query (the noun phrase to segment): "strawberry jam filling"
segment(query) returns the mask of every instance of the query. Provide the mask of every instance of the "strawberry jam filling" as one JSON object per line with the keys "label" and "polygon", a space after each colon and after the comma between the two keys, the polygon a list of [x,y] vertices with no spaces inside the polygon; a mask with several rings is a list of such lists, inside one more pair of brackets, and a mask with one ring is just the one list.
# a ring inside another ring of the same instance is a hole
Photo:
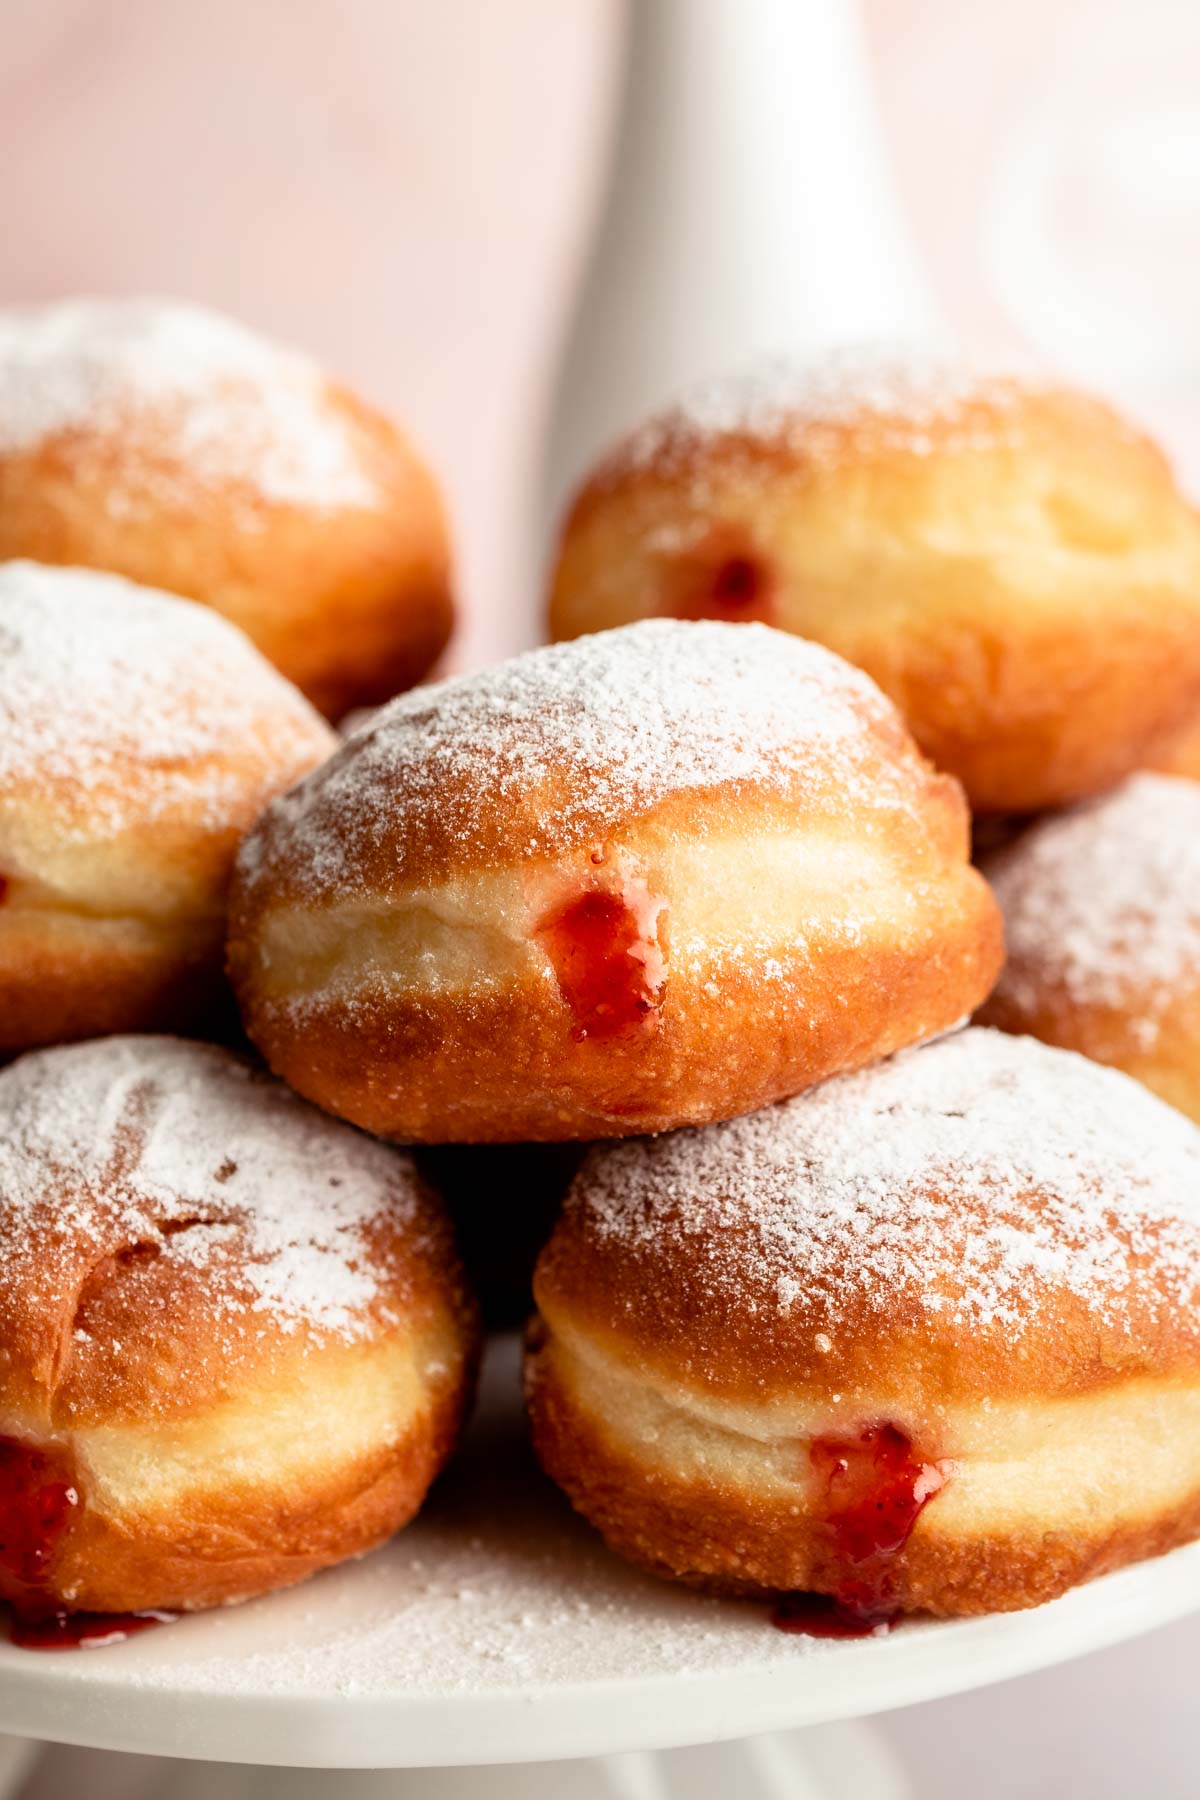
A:
{"label": "strawberry jam filling", "polygon": [[672,566],[667,577],[667,612],[681,618],[773,622],[776,615],[775,592],[768,566],[756,550],[746,547],[741,533],[720,529]]}
{"label": "strawberry jam filling", "polygon": [[56,1452],[39,1449],[9,1437],[0,1437],[0,1588],[19,1606],[34,1609],[44,1601],[44,1590],[58,1546],[79,1504],[78,1491],[66,1459]]}
{"label": "strawberry jam filling", "polygon": [[10,1641],[20,1647],[40,1650],[97,1647],[117,1642],[172,1616],[164,1613],[115,1614],[74,1612],[61,1606],[48,1591],[56,1553],[80,1506],[80,1490],[68,1460],[59,1452],[37,1448],[10,1437],[0,1437],[0,1594],[11,1602]]}
{"label": "strawberry jam filling", "polygon": [[664,957],[658,939],[660,904],[652,900],[642,884],[629,879],[619,891],[598,887],[586,890],[543,917],[534,934],[549,956],[560,992],[576,1019],[576,1040],[609,1038],[654,1024],[661,1009],[665,987]]}
{"label": "strawberry jam filling", "polygon": [[920,1459],[907,1435],[890,1423],[869,1426],[854,1438],[818,1437],[809,1448],[812,1468],[826,1490],[825,1525],[838,1578],[833,1595],[800,1593],[784,1597],[774,1613],[774,1624],[786,1631],[822,1637],[866,1636],[889,1627],[898,1616],[893,1568],[926,1504],[946,1485],[947,1475],[940,1466]]}
{"label": "strawberry jam filling", "polygon": [[10,1626],[10,1642],[17,1647],[41,1651],[58,1651],[85,1648],[103,1648],[123,1641],[158,1624],[173,1622],[176,1615],[160,1611],[129,1613],[91,1613],[56,1610],[37,1615],[14,1612]]}

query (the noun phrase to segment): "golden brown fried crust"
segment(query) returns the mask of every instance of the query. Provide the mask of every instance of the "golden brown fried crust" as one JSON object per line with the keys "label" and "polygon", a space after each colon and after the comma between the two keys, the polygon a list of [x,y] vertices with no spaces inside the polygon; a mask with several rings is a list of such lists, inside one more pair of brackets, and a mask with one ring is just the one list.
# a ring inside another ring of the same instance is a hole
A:
{"label": "golden brown fried crust", "polygon": [[[379,491],[376,505],[313,510],[269,501],[248,485],[192,482],[162,441],[118,442],[76,429],[45,440],[35,450],[0,453],[0,561],[18,558],[111,571],[210,605],[240,626],[265,655],[330,718],[382,700],[420,680],[444,649],[453,625],[450,547],[443,507],[435,481],[409,442],[383,417],[332,383],[325,390],[331,421],[348,420],[365,471]],[[139,503],[115,509],[108,504],[114,485]]]}
{"label": "golden brown fried crust", "polygon": [[851,946],[813,930],[804,957],[779,945],[776,975],[767,982],[757,965],[710,961],[668,975],[667,996],[657,1029],[616,1039],[577,1041],[574,1017],[559,994],[539,981],[515,981],[495,995],[365,996],[299,1012],[261,997],[235,936],[230,963],[246,1029],[276,1072],[308,1099],[368,1130],[414,1143],[554,1141],[648,1133],[752,1111],[842,1071],[860,1068],[960,1020],[993,983],[1002,959],[1001,930],[982,882],[964,867],[944,907],[930,906],[924,929],[897,948]]}
{"label": "golden brown fried crust", "polygon": [[1146,766],[1160,772],[1200,781],[1200,725],[1191,719],[1182,731],[1173,733],[1159,746],[1148,760]]}
{"label": "golden brown fried crust", "polygon": [[1200,522],[1182,498],[1161,452],[1102,404],[1075,392],[1010,384],[999,401],[981,396],[956,408],[952,421],[921,423],[918,449],[896,418],[880,415],[792,424],[774,437],[678,430],[648,463],[622,448],[587,481],[567,518],[549,604],[551,635],[571,637],[650,615],[735,616],[712,602],[713,579],[735,557],[756,571],[761,593],[747,613],[823,643],[867,670],[899,705],[926,754],[962,779],[976,811],[1035,811],[1104,789],[1147,760],[1162,737],[1200,710]]}
{"label": "golden brown fried crust", "polygon": [[[321,1352],[322,1336],[257,1305],[245,1278],[246,1239],[240,1227],[225,1240],[216,1269],[211,1252],[201,1267],[130,1237],[117,1223],[110,1227],[101,1255],[90,1240],[59,1233],[47,1238],[30,1268],[0,1267],[0,1415],[15,1414],[40,1433],[191,1418],[291,1372],[292,1380]],[[475,1324],[475,1304],[465,1285],[448,1221],[431,1190],[422,1186],[416,1206],[380,1213],[369,1232],[378,1290],[363,1319],[363,1340],[367,1345],[396,1335],[445,1335],[469,1343]],[[64,1219],[88,1203],[65,1170],[59,1202]],[[168,1225],[171,1235],[190,1228],[184,1220]]]}
{"label": "golden brown fried crust", "polygon": [[[736,833],[743,830],[793,827],[807,816],[834,819],[852,832],[858,802],[847,795],[845,772],[833,751],[826,767],[806,768],[801,778],[782,767],[764,780],[732,780],[677,792],[615,814],[602,784],[583,794],[575,766],[546,746],[538,780],[500,793],[481,787],[477,767],[447,773],[436,806],[406,806],[403,791],[388,792],[385,804],[372,803],[367,825],[353,806],[327,804],[325,791],[354,794],[355,763],[369,760],[370,729],[348,740],[304,785],[310,819],[319,818],[322,852],[345,866],[347,890],[370,899],[404,897],[413,889],[468,874],[618,845],[633,827],[667,844],[673,835]],[[917,839],[948,862],[965,859],[971,823],[960,786],[921,756],[900,716],[868,691],[843,696],[863,729],[864,759],[858,778],[864,787],[903,786],[909,817],[896,817],[887,832],[886,848],[903,855]],[[310,843],[296,844],[290,808],[268,808],[253,833],[254,875],[243,869],[235,886],[235,903],[249,923],[282,900],[303,902],[311,895]],[[797,737],[803,736],[805,720],[797,717]]]}
{"label": "golden brown fried crust", "polygon": [[[723,1219],[719,1281],[712,1278],[712,1262],[695,1255],[686,1238],[658,1230],[631,1250],[618,1236],[593,1229],[585,1207],[568,1202],[537,1266],[533,1288],[539,1312],[554,1331],[582,1335],[622,1366],[717,1402],[748,1406],[810,1394],[837,1393],[852,1411],[861,1400],[872,1417],[882,1408],[903,1419],[932,1424],[950,1408],[1098,1394],[1129,1379],[1190,1371],[1200,1355],[1200,1320],[1168,1296],[1157,1306],[1152,1293],[1131,1292],[1120,1323],[1065,1289],[1038,1295],[1039,1329],[1023,1335],[1017,1349],[1009,1326],[956,1319],[951,1308],[932,1317],[913,1295],[898,1288],[882,1313],[860,1285],[849,1279],[831,1289],[803,1288],[786,1310],[780,1310],[774,1273],[757,1253],[753,1218]],[[1141,1253],[1160,1233],[1149,1221],[1139,1228]],[[1115,1238],[1132,1258],[1127,1232],[1115,1230]],[[585,1194],[589,1171],[586,1160],[576,1182]]]}
{"label": "golden brown fried crust", "polygon": [[237,1018],[232,999],[221,977],[223,921],[219,913],[210,919],[184,922],[110,921],[33,912],[7,917],[0,911],[0,1058],[31,1048],[132,1031],[224,1031]]}
{"label": "golden brown fried crust", "polygon": [[471,1389],[470,1376],[456,1378],[431,1391],[426,1409],[389,1442],[340,1467],[332,1478],[325,1472],[272,1489],[229,1482],[218,1494],[197,1493],[170,1511],[113,1515],[88,1504],[87,1493],[52,1565],[52,1590],[77,1611],[195,1610],[252,1597],[300,1582],[321,1569],[372,1550],[411,1520],[457,1440]]}
{"label": "golden brown fried crust", "polygon": [[[822,1524],[797,1504],[766,1495],[756,1500],[722,1483],[673,1480],[663,1469],[640,1463],[613,1444],[600,1422],[577,1405],[555,1375],[553,1362],[541,1359],[535,1342],[526,1378],[535,1449],[542,1465],[616,1552],[652,1573],[732,1596],[763,1599],[795,1591],[837,1592],[845,1573],[832,1558]],[[1200,1535],[1200,1491],[1184,1505],[1159,1518],[1085,1532],[1044,1529],[948,1539],[934,1530],[935,1495],[888,1570],[896,1609],[951,1616],[1015,1610],[1042,1604],[1077,1584],[1138,1560],[1165,1552]]]}

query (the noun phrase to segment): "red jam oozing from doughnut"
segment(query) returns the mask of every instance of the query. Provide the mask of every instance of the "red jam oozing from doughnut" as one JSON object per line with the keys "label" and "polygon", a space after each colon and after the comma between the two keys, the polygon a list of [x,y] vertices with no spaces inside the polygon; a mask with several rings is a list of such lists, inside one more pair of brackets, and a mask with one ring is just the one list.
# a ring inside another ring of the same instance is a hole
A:
{"label": "red jam oozing from doughnut", "polygon": [[534,933],[548,953],[559,988],[576,1019],[575,1039],[605,1039],[654,1024],[661,1009],[665,985],[663,956],[656,931],[660,905],[652,900],[642,883],[628,880],[620,891],[597,887],[586,890],[542,918]]}
{"label": "red jam oozing from doughnut", "polygon": [[4,875],[0,874],[0,905],[3,905],[7,897],[9,886],[9,881]]}
{"label": "red jam oozing from doughnut", "polygon": [[740,614],[760,604],[763,598],[764,576],[761,567],[755,559],[747,556],[733,556],[720,565],[712,577],[711,588],[711,604],[721,614]]}
{"label": "red jam oozing from doughnut", "polygon": [[890,1423],[867,1427],[855,1438],[818,1437],[809,1448],[812,1468],[825,1485],[827,1497],[825,1520],[840,1578],[834,1595],[797,1594],[784,1597],[772,1620],[782,1630],[822,1637],[862,1637],[889,1628],[897,1616],[892,1575],[895,1559],[903,1549],[924,1506],[945,1486],[947,1476],[941,1467],[920,1459],[907,1435]]}
{"label": "red jam oozing from doughnut", "polygon": [[47,1591],[57,1551],[81,1503],[79,1485],[69,1462],[61,1452],[40,1448],[0,1435],[0,1592],[12,1602],[8,1636],[15,1646],[35,1650],[60,1650],[108,1646],[175,1617],[165,1612],[109,1613],[72,1612],[58,1604]]}
{"label": "red jam oozing from doughnut", "polygon": [[41,1614],[16,1612],[10,1623],[10,1641],[15,1646],[36,1651],[55,1651],[109,1647],[158,1625],[174,1622],[177,1615],[165,1612],[109,1613],[72,1612],[58,1609]]}
{"label": "red jam oozing from doughnut", "polygon": [[774,586],[768,566],[757,550],[747,544],[740,532],[717,528],[705,541],[673,564],[667,576],[667,611],[674,616],[695,619],[772,622],[776,614]]}
{"label": "red jam oozing from doughnut", "polygon": [[37,1448],[10,1437],[0,1437],[0,1589],[24,1602],[26,1594],[34,1605],[49,1576],[55,1553],[79,1503],[78,1490],[66,1459],[54,1452]]}
{"label": "red jam oozing from doughnut", "polygon": [[80,1490],[69,1461],[62,1453],[36,1447],[4,1435],[0,1440],[0,1591],[11,1603],[9,1638],[15,1646],[40,1650],[59,1650],[112,1644],[173,1616],[162,1613],[109,1614],[73,1612],[60,1606],[47,1591],[58,1548],[80,1505]]}

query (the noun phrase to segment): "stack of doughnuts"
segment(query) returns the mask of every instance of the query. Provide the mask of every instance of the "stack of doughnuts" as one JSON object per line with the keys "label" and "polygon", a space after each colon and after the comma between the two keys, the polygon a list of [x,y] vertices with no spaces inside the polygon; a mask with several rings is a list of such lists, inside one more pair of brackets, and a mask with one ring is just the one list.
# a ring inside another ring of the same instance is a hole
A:
{"label": "stack of doughnuts", "polygon": [[[1,317],[0,724],[0,1594],[28,1645],[107,1641],[172,1613],[251,1597],[368,1550],[411,1519],[452,1449],[470,1400],[480,1319],[528,1322],[524,1391],[541,1464],[615,1552],[663,1577],[770,1604],[787,1631],[874,1634],[912,1611],[948,1616],[1029,1606],[1200,1532],[1200,915],[1193,902],[1200,791],[1179,769],[1200,703],[1200,528],[1156,449],[1100,403],[1054,385],[861,354],[707,390],[633,436],[588,482],[567,523],[552,599],[553,645],[421,688],[449,627],[445,535],[430,478],[394,431],[301,360],[193,309],[105,301]],[[385,699],[340,740],[320,716]]]}

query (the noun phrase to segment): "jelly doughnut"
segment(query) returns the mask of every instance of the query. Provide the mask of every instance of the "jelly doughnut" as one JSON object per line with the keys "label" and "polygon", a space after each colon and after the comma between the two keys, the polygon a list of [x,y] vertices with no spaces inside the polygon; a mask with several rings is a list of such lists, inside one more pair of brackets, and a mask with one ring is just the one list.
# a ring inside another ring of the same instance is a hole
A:
{"label": "jelly doughnut", "polygon": [[976,811],[1032,812],[1099,791],[1143,764],[1159,737],[1200,709],[1200,526],[1158,449],[1102,403],[1077,392],[1012,376],[987,376],[935,354],[856,350],[841,351],[814,365],[775,364],[701,389],[633,434],[587,479],[566,520],[550,601],[551,635],[562,639],[652,615],[765,621],[821,642],[868,671],[898,705],[927,756],[961,780]]}
{"label": "jelly doughnut", "polygon": [[330,753],[337,740],[317,713],[233,627],[206,608],[97,572],[12,563],[0,566],[0,1052],[131,1028],[188,1029],[209,1019],[225,994],[221,973],[226,890],[236,844],[269,800]]}
{"label": "jelly doughnut", "polygon": [[178,1039],[129,1036],[28,1054],[0,1072],[0,1597],[33,1626],[60,1613],[203,1608],[281,1587],[379,1543],[412,1517],[453,1442],[471,1380],[476,1330],[444,1215],[406,1156],[327,1118],[227,1051]]}
{"label": "jelly doughnut", "polygon": [[1126,1076],[1035,1041],[972,1028],[739,1121],[591,1150],[537,1270],[526,1385],[541,1462],[616,1551],[657,1574],[739,1596],[789,1596],[779,1620],[822,1632],[869,1630],[908,1610],[950,1615],[1030,1607],[1098,1574],[1200,1535],[1200,1132]]}
{"label": "jelly doughnut", "polygon": [[1142,773],[1101,798],[1033,824],[1015,843],[982,864],[1005,914],[1010,959],[981,1018],[1010,1032],[1025,1033],[1120,1068],[1200,1122],[1200,782]]}
{"label": "jelly doughnut", "polygon": [[329,717],[388,697],[419,679],[441,653],[451,630],[450,558],[442,504],[434,480],[411,445],[391,423],[333,382],[305,357],[260,338],[231,320],[188,305],[146,299],[87,299],[0,313],[0,557],[96,567],[206,603],[235,622]]}
{"label": "jelly doughnut", "polygon": [[548,1140],[622,1135],[734,1115],[948,1028],[988,991],[1001,959],[999,919],[987,887],[967,863],[967,816],[959,786],[924,762],[891,706],[865,676],[823,649],[762,627],[655,621],[528,653],[490,671],[396,699],[326,765],[269,808],[242,848],[231,899],[229,966],[247,1030],[273,1068],[309,1099],[369,1130],[415,1142]]}

